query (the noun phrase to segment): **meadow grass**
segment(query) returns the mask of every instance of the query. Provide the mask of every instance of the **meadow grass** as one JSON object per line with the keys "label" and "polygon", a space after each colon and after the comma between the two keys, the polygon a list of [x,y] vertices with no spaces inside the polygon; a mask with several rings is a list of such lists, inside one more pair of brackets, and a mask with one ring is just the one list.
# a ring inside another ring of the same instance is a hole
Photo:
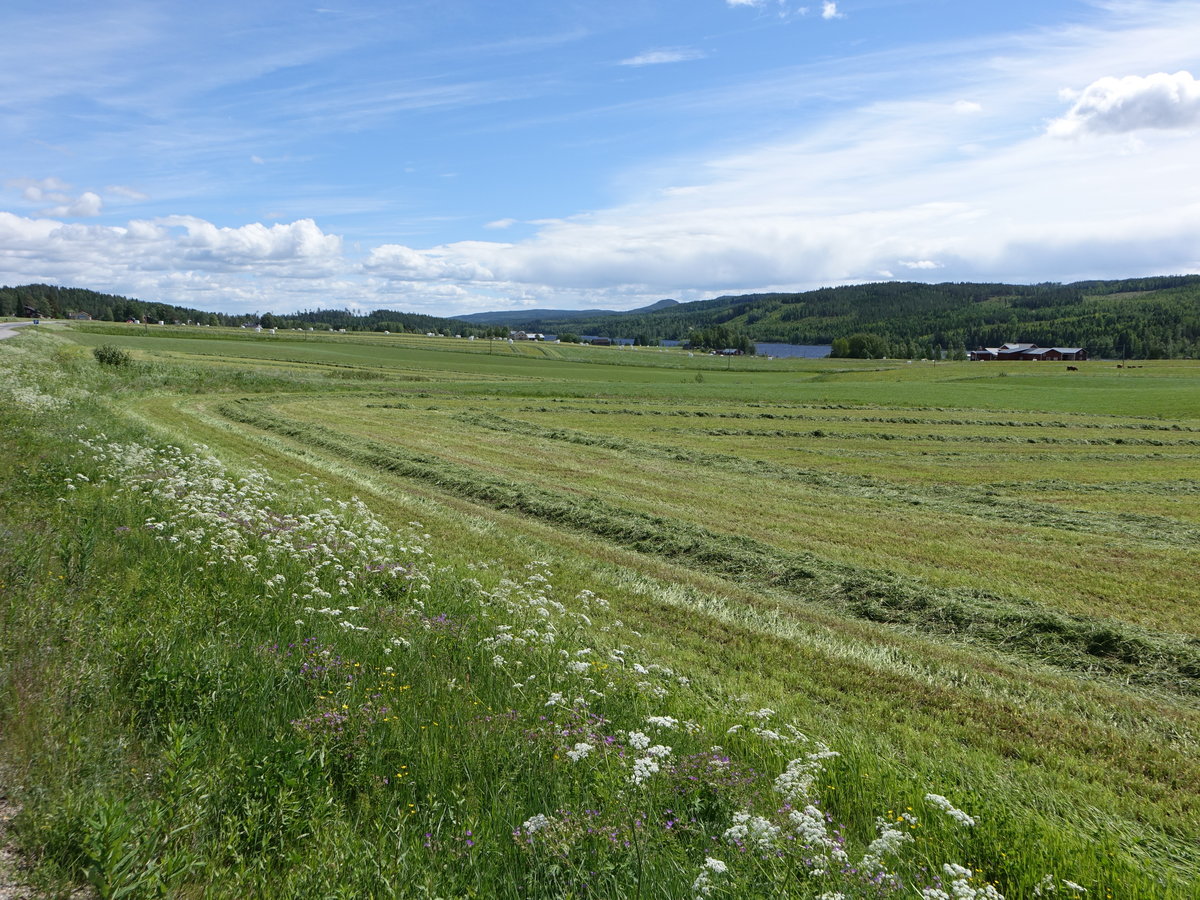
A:
{"label": "meadow grass", "polygon": [[[991,521],[956,481],[960,454],[995,456],[990,487],[1004,503],[1045,478],[1033,454],[998,455],[992,441],[889,441],[869,436],[893,430],[967,437],[1030,427],[986,422],[1053,419],[1056,436],[1148,436],[1137,423],[1200,428],[1196,410],[1171,420],[1179,373],[1141,380],[1143,416],[1050,385],[1015,393],[1008,408],[896,365],[896,383],[864,365],[857,401],[814,400],[806,380],[832,367],[780,374],[763,361],[726,374],[684,354],[629,354],[629,366],[569,349],[570,360],[485,360],[489,353],[406,339],[397,351],[324,336],[318,357],[291,346],[286,360],[245,336],[205,339],[206,350],[112,332],[72,341],[118,341],[136,356],[128,371],[103,371],[67,338],[35,334],[0,343],[4,437],[0,746],[11,791],[24,804],[19,833],[45,887],[88,881],[104,896],[974,896],[1073,893],[1065,878],[1100,897],[1190,897],[1198,879],[1196,719],[1188,639],[1196,632],[1186,536],[1195,516],[1132,505],[1127,529],[1066,476],[1118,498],[1195,496],[1195,480],[1139,454],[1186,454],[1186,446],[1099,445],[1129,460],[1110,481],[1090,444],[1051,445],[1074,456],[1052,479],[1081,527]],[[829,469],[767,444],[754,454],[695,431],[640,431],[634,416],[530,414],[539,398],[665,414],[684,408],[784,415],[842,402],[846,418],[920,418],[920,422],[865,422],[847,446],[821,449],[831,459],[888,442],[890,457],[856,456],[866,472]],[[1069,641],[1033,655],[979,626],[1005,604],[1102,640],[1090,665],[1074,666]],[[1065,571],[1072,546],[1083,560],[1123,559],[1077,604],[993,569],[1023,561],[1031,584],[1044,565]],[[928,619],[929,608],[953,595],[967,613],[966,630]],[[991,593],[961,595],[935,575],[939,558]],[[937,514],[902,542],[914,496]],[[847,585],[882,604],[873,616],[846,606]],[[975,552],[988,533],[997,557]]]}

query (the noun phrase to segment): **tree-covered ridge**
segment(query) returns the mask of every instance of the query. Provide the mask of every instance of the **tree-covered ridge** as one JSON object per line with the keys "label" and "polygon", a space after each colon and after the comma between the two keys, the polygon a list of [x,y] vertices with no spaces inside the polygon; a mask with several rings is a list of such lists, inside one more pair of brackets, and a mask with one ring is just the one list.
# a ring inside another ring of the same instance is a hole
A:
{"label": "tree-covered ridge", "polygon": [[388,310],[359,314],[346,310],[324,309],[286,314],[222,314],[71,288],[42,285],[0,288],[0,316],[22,316],[28,306],[51,318],[82,311],[104,321],[143,320],[228,325],[255,323],[267,327],[507,336],[509,327],[532,331],[637,338],[640,343],[714,336],[705,346],[739,346],[750,341],[868,347],[868,355],[913,358],[1020,341],[1046,346],[1084,347],[1092,357],[1192,357],[1200,355],[1200,275],[1036,285],[890,282],[847,286],[804,292],[729,296],[650,309],[585,317],[514,319],[484,323]]}
{"label": "tree-covered ridge", "polygon": [[49,318],[62,318],[75,313],[86,312],[95,319],[107,321],[147,320],[156,321],[190,321],[216,325],[240,324],[246,317],[212,313],[165,303],[149,302],[85,289],[42,284],[31,284],[13,287],[0,286],[0,316],[19,317],[35,314]]}
{"label": "tree-covered ridge", "polygon": [[[1145,357],[1194,356],[1200,353],[1200,276],[1189,275],[1066,284],[1014,285],[1010,284],[890,282],[827,288],[807,292],[729,296],[683,304],[655,312],[570,320],[571,330],[616,337],[640,334],[653,339],[686,339],[690,331],[722,326],[743,331],[754,341],[820,345],[862,334],[873,335],[888,356],[916,357],[934,352],[994,345],[1016,340],[1048,345],[1085,347],[1091,355]],[[542,319],[521,323],[527,328],[554,332],[557,321]]]}
{"label": "tree-covered ridge", "polygon": [[62,318],[82,311],[101,321],[135,321],[195,323],[206,325],[239,326],[245,324],[259,324],[266,328],[299,328],[316,327],[362,331],[383,331],[421,333],[435,332],[445,334],[508,335],[507,329],[484,326],[472,326],[453,319],[389,310],[378,310],[362,315],[346,310],[315,310],[287,314],[257,313],[228,314],[204,311],[165,303],[151,302],[79,288],[72,288],[41,284],[31,284],[14,287],[0,287],[0,317],[20,317],[35,313],[48,318]]}

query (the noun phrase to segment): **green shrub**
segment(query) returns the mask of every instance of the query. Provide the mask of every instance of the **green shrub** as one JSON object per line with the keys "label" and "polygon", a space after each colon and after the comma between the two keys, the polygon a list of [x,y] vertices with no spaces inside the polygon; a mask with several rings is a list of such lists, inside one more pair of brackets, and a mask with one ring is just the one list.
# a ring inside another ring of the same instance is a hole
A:
{"label": "green shrub", "polygon": [[127,351],[111,345],[105,344],[93,349],[93,354],[100,364],[117,367],[121,367],[128,366],[132,360],[130,353]]}

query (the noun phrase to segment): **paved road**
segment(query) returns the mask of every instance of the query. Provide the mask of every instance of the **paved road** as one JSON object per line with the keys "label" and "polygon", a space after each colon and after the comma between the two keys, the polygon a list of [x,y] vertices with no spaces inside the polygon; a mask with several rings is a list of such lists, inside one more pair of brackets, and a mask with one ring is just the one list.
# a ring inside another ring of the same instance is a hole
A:
{"label": "paved road", "polygon": [[0,322],[0,339],[8,338],[16,334],[16,329],[33,324],[29,322],[19,322],[15,323],[9,322]]}

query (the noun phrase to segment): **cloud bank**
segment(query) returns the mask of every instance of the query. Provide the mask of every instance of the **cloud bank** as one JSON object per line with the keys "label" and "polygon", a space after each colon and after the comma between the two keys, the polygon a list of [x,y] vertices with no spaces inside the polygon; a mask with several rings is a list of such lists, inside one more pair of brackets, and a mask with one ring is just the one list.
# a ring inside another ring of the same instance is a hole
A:
{"label": "cloud bank", "polygon": [[1076,101],[1066,115],[1052,122],[1047,132],[1055,137],[1070,138],[1107,134],[1120,134],[1146,129],[1186,129],[1200,127],[1200,83],[1187,71],[1179,71],[1172,75],[1160,73],[1147,76],[1105,77],[1095,81],[1079,92],[1064,91],[1066,98]]}

